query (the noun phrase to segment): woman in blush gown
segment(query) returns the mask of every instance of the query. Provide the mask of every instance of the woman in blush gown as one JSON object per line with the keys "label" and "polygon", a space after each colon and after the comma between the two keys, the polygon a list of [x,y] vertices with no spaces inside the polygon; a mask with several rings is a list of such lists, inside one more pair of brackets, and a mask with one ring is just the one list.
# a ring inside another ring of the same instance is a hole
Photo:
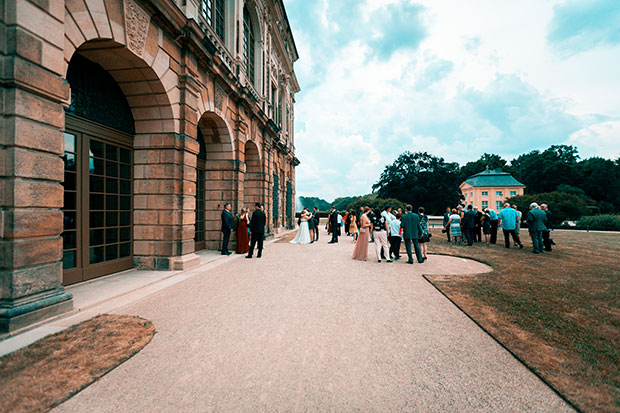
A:
{"label": "woman in blush gown", "polygon": [[361,215],[359,225],[359,235],[357,239],[353,253],[353,259],[356,259],[366,261],[368,256],[368,247],[370,236],[370,228],[371,224],[369,219],[367,215],[369,211],[368,207],[364,207],[364,213]]}
{"label": "woman in blush gown", "polygon": [[301,219],[300,226],[298,232],[296,236],[290,243],[297,244],[310,244],[312,240],[310,236],[309,226],[308,222],[311,217],[310,213],[305,209],[301,212],[300,221]]}

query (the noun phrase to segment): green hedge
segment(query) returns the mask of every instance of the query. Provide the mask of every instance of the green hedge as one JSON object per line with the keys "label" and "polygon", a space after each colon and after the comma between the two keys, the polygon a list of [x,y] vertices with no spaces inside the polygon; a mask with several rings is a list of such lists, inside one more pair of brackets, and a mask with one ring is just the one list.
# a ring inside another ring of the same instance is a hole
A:
{"label": "green hedge", "polygon": [[607,215],[586,216],[579,219],[576,225],[576,229],[603,230],[616,231],[620,231],[620,215],[616,215],[606,214]]}

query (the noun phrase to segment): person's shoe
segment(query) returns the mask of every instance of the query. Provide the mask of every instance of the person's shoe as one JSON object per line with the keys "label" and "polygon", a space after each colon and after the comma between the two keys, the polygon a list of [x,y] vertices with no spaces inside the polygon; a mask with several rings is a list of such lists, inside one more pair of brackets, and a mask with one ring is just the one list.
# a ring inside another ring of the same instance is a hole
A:
{"label": "person's shoe", "polygon": [[537,254],[540,252],[536,251],[532,251],[533,254]]}
{"label": "person's shoe", "polygon": [[395,261],[399,261],[400,259],[400,257],[396,257],[395,260]]}
{"label": "person's shoe", "polygon": [[393,262],[391,259],[389,259],[387,260],[385,261],[389,263]]}
{"label": "person's shoe", "polygon": [[332,244],[335,242],[333,241],[329,241],[328,244]]}
{"label": "person's shoe", "polygon": [[251,257],[253,256],[249,256],[249,255],[244,258],[249,259],[253,258]]}
{"label": "person's shoe", "polygon": [[414,262],[409,260],[405,263],[410,264],[414,264]]}
{"label": "person's shoe", "polygon": [[521,250],[522,248],[523,250],[524,246],[521,242],[519,245]]}

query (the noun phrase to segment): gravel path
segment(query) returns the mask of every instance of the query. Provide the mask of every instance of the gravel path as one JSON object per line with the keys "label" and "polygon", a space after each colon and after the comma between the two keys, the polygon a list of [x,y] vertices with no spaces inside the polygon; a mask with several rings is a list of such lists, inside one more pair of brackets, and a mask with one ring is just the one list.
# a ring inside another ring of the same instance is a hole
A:
{"label": "gravel path", "polygon": [[137,315],[153,321],[158,331],[152,342],[134,357],[56,409],[61,412],[110,411],[358,411],[570,411],[569,407],[537,378],[488,336],[421,277],[422,273],[472,273],[489,271],[489,266],[453,257],[431,256],[425,264],[377,263],[371,248],[368,263],[350,260],[353,244],[346,238],[336,245],[327,245],[327,236],[323,235],[321,241],[313,245],[269,244],[263,258],[251,260],[240,258],[120,309],[119,313]]}

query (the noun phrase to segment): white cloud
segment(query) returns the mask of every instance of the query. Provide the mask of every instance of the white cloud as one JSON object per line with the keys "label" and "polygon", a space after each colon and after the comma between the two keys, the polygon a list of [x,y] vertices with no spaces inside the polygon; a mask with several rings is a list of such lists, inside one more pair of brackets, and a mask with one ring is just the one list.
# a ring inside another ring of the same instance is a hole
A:
{"label": "white cloud", "polygon": [[[296,136],[297,155],[302,163],[297,170],[297,190],[300,195],[319,196],[329,200],[335,197],[368,193],[385,166],[405,150],[424,151],[461,163],[476,159],[484,152],[498,153],[510,160],[517,154],[566,142],[578,145],[582,155],[618,153],[613,136],[617,136],[620,108],[613,90],[620,90],[620,46],[602,47],[566,58],[555,55],[546,40],[549,23],[560,0],[525,0],[514,2],[444,0],[399,1],[367,0],[363,3],[347,0],[321,0],[317,12],[304,0],[287,0],[287,9],[293,25],[301,58],[295,67],[303,90],[297,97],[296,112],[297,131]],[[385,53],[377,52],[378,26],[372,24],[388,5],[421,4],[421,19],[423,39]],[[354,30],[358,25],[368,26],[362,36]],[[300,17],[290,12],[289,4],[301,10]]]}
{"label": "white cloud", "polygon": [[620,121],[607,121],[584,128],[572,134],[565,144],[574,145],[578,147],[582,157],[598,156],[612,159],[620,157]]}

